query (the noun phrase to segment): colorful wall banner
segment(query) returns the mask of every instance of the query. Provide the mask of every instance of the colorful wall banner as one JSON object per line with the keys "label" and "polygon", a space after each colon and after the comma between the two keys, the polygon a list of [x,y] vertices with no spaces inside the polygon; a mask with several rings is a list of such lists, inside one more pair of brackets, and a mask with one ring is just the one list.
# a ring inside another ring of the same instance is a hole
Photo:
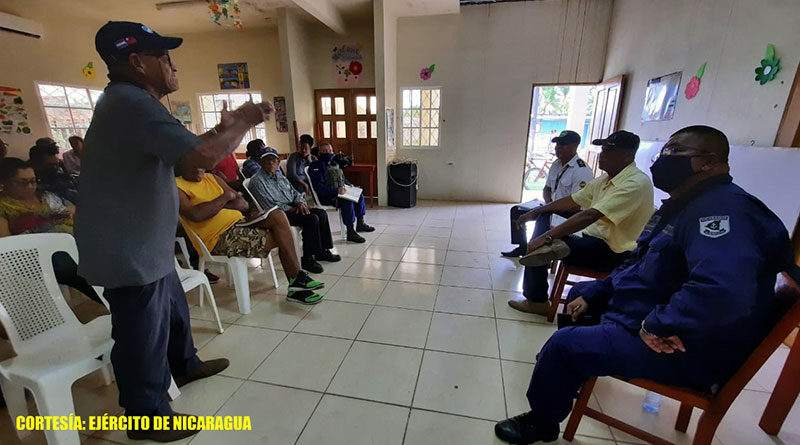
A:
{"label": "colorful wall banner", "polygon": [[0,86],[0,132],[10,134],[10,133],[29,134],[31,130],[28,123],[28,117],[21,94],[21,90],[19,88]]}
{"label": "colorful wall banner", "polygon": [[218,64],[218,75],[221,89],[246,89],[250,88],[247,63],[227,63],[225,64]]}
{"label": "colorful wall banner", "polygon": [[288,132],[288,127],[286,109],[286,104],[285,97],[281,96],[273,97],[273,103],[276,126],[277,132]]}
{"label": "colorful wall banner", "polygon": [[361,84],[361,75],[364,69],[363,62],[364,62],[360,44],[342,44],[333,48],[332,61],[334,71],[335,83],[339,86],[357,86]]}

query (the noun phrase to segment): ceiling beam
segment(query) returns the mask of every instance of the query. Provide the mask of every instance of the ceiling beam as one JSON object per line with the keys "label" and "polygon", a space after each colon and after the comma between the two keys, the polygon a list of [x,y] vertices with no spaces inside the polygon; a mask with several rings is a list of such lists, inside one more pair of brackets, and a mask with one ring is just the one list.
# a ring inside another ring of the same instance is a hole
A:
{"label": "ceiling beam", "polygon": [[304,10],[338,34],[345,34],[345,26],[344,21],[337,7],[329,0],[292,0],[297,6]]}

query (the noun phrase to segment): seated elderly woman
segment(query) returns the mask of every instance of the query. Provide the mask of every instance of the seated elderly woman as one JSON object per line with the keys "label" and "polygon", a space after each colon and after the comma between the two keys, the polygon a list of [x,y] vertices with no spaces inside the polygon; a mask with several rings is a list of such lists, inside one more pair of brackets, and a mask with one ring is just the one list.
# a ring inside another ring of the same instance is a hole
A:
{"label": "seated elderly woman", "polygon": [[[23,234],[57,232],[73,234],[73,218],[75,207],[72,203],[50,192],[37,190],[37,179],[33,169],[26,161],[11,157],[0,160],[0,233],[0,237]],[[56,278],[59,283],[73,288],[99,303],[100,299],[92,287],[77,274],[77,264],[66,252],[58,252],[53,257],[53,264]]]}

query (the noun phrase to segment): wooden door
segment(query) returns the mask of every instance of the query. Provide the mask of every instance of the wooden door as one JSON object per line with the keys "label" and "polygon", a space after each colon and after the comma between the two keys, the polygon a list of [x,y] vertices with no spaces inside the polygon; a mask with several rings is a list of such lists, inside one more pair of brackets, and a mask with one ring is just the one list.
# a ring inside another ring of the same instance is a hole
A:
{"label": "wooden door", "polygon": [[590,145],[592,140],[604,138],[618,129],[618,122],[622,97],[624,89],[624,75],[616,76],[597,85],[595,92],[594,108],[592,118],[587,147],[589,147],[586,160],[597,176],[597,158],[600,148]]}
{"label": "wooden door", "polygon": [[363,164],[377,165],[377,121],[376,98],[374,89],[325,89],[315,91],[315,104],[317,121],[316,130],[316,139],[329,141],[336,152],[343,152],[352,158],[354,163]]}

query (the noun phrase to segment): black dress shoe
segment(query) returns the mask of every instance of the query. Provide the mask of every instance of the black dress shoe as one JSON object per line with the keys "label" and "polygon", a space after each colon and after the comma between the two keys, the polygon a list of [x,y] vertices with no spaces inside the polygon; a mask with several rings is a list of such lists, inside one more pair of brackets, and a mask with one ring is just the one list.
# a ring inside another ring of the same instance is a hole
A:
{"label": "black dress shoe", "polygon": [[204,361],[190,370],[184,375],[174,377],[175,382],[178,387],[181,387],[191,382],[214,375],[222,371],[228,367],[230,363],[228,359],[224,358],[220,358],[218,359]]}
{"label": "black dress shoe", "polygon": [[354,230],[352,230],[348,229],[347,231],[346,240],[350,242],[359,243],[363,243],[367,240],[361,236]]}
{"label": "black dress shoe", "polygon": [[524,256],[527,252],[527,248],[524,246],[519,246],[514,249],[510,251],[505,252],[501,252],[501,255],[505,257],[510,257],[514,258]]}
{"label": "black dress shoe", "polygon": [[315,255],[315,259],[319,261],[333,262],[337,262],[341,261],[341,256],[333,253],[326,249],[319,254]]}
{"label": "black dress shoe", "polygon": [[375,228],[371,226],[370,226],[362,221],[358,221],[356,227],[356,231],[359,232],[374,232]]}
{"label": "black dress shoe", "polygon": [[495,426],[495,433],[498,438],[509,443],[517,445],[528,445],[539,441],[544,442],[549,442],[557,440],[559,433],[559,424],[546,425],[542,425],[535,422],[532,413],[528,412],[499,422]]}
{"label": "black dress shoe", "polygon": [[306,271],[310,273],[318,274],[323,272],[323,267],[312,257],[301,257],[301,268]]}

